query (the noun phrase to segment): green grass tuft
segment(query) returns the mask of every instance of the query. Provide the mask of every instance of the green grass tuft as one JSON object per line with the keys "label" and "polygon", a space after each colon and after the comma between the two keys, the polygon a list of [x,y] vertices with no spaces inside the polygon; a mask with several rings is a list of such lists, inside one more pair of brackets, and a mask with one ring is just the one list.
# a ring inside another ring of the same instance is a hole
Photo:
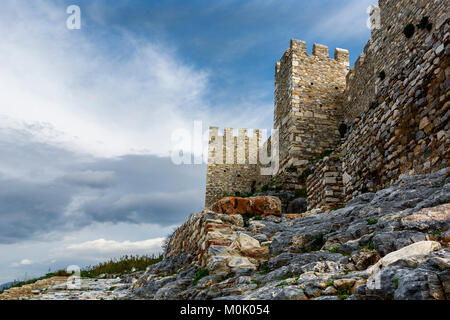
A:
{"label": "green grass tuft", "polygon": [[149,266],[156,263],[162,261],[163,257],[162,255],[156,256],[154,255],[150,256],[146,255],[140,256],[136,255],[136,256],[131,255],[131,256],[126,255],[118,259],[111,259],[107,261],[94,266],[90,266],[81,270],[81,277],[90,278],[94,278],[102,274],[125,274],[130,273],[133,268],[137,271],[143,271]]}
{"label": "green grass tuft", "polygon": [[398,278],[394,278],[394,283],[395,289],[398,289],[399,283],[399,279]]}
{"label": "green grass tuft", "polygon": [[199,270],[198,270],[192,284],[194,286],[196,286],[199,280],[209,275],[209,271],[206,269],[201,269]]}
{"label": "green grass tuft", "polygon": [[268,274],[270,271],[269,267],[265,266],[265,267],[261,269],[258,273],[258,274],[263,275]]}

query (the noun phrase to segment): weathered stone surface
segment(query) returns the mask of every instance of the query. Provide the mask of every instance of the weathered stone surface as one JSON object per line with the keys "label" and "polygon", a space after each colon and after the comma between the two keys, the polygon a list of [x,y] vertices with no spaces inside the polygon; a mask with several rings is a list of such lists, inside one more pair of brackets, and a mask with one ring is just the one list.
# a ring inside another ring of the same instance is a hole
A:
{"label": "weathered stone surface", "polygon": [[255,216],[265,216],[270,215],[281,216],[281,202],[278,198],[269,196],[261,196],[263,197],[242,198],[234,197],[230,197],[224,198],[212,205],[211,210],[217,213],[224,214],[234,215],[235,214]]}
{"label": "weathered stone surface", "polygon": [[378,272],[383,268],[389,265],[394,263],[399,260],[402,259],[415,256],[426,255],[430,253],[441,249],[441,243],[434,241],[421,241],[412,244],[399,250],[390,253],[385,256],[379,261],[375,265],[371,266],[368,270],[369,275],[372,275]]}

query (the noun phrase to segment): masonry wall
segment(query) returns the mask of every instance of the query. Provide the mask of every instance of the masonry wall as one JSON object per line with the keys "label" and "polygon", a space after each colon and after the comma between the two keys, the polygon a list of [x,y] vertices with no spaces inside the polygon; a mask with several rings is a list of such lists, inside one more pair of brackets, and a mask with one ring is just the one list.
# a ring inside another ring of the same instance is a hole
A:
{"label": "masonry wall", "polygon": [[298,167],[300,175],[310,159],[322,154],[326,150],[335,148],[340,138],[338,127],[342,120],[342,94],[345,88],[345,78],[349,68],[349,55],[347,50],[336,49],[333,60],[329,56],[328,47],[314,43],[312,55],[307,54],[305,42],[298,40],[291,40],[291,44],[275,68],[275,102],[274,127],[280,129],[280,171],[292,166]]}
{"label": "masonry wall", "polygon": [[331,157],[326,157],[318,161],[312,174],[307,177],[307,190],[308,210],[319,208],[331,209],[339,207],[345,204],[345,196],[343,191],[342,174],[342,164],[340,158],[335,156],[329,156]]}
{"label": "masonry wall", "polygon": [[259,241],[242,232],[244,223],[242,215],[237,215],[219,214],[206,210],[201,213],[191,215],[187,221],[175,231],[169,244],[167,250],[167,258],[174,257],[182,253],[187,252],[191,253],[194,261],[203,269],[207,268],[211,274],[220,273],[227,273],[241,269],[251,269],[256,270],[262,261],[267,261],[269,254],[269,250],[268,246],[261,246]]}
{"label": "masonry wall", "polygon": [[[347,88],[344,94],[345,119],[349,127],[345,141],[339,148],[343,161],[343,179],[347,200],[363,192],[378,190],[387,187],[397,180],[400,174],[425,173],[449,166],[450,137],[448,124],[449,120],[449,74],[449,24],[448,1],[380,0],[381,20],[381,28],[372,32],[372,38],[366,46],[362,56],[348,76]],[[411,38],[407,38],[403,32],[405,26],[410,23],[415,24],[415,32]],[[417,26],[425,16],[432,24],[431,31]],[[382,72],[386,77],[382,79]]]}
{"label": "masonry wall", "polygon": [[210,246],[228,247],[235,238],[235,229],[243,226],[243,220],[241,215],[221,215],[205,212],[198,214],[193,214],[187,219],[185,223],[178,228],[173,235],[167,250],[167,258],[174,257],[184,252],[191,252],[195,261],[202,267],[206,266],[209,256]]}
{"label": "masonry wall", "polygon": [[[260,175],[260,166],[259,151],[261,144],[261,139],[262,135],[260,130],[254,130],[251,139],[248,135],[248,129],[238,129],[238,136],[233,136],[233,128],[225,128],[223,136],[219,136],[219,128],[215,127],[210,127],[210,135],[208,161],[207,172],[205,206],[208,207],[225,196],[236,196],[243,195],[254,192],[263,184],[266,179]],[[218,137],[223,138],[222,151],[220,155],[220,147],[218,143]]]}

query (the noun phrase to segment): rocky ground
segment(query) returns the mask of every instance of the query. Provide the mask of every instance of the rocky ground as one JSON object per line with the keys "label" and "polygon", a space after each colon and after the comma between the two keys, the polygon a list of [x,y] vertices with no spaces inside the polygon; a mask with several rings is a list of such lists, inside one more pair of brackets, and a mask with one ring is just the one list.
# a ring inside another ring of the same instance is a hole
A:
{"label": "rocky ground", "polygon": [[289,220],[287,215],[281,217],[269,216],[257,219],[252,218],[246,228],[236,228],[237,232],[253,238],[263,246],[269,246],[269,254],[266,260],[259,264],[258,269],[235,266],[229,272],[201,269],[193,260],[194,254],[186,252],[149,267],[143,275],[134,279],[128,298],[137,299],[306,299],[330,300],[341,299],[355,300],[362,299],[450,299],[450,202],[450,187],[449,168],[432,174],[403,177],[390,188],[374,193],[365,193],[350,201],[345,208],[329,212],[316,210],[298,215]]}
{"label": "rocky ground", "polygon": [[[253,245],[267,252],[266,258],[257,260],[238,258],[247,263],[231,265],[229,269],[216,268],[214,263],[208,265],[208,269],[201,269],[195,259],[195,253],[185,252],[151,266],[145,271],[110,279],[82,279],[79,288],[71,289],[67,286],[67,279],[47,279],[30,286],[6,290],[0,299],[92,300],[139,299],[255,299],[333,300],[398,299],[450,299],[450,181],[449,168],[429,175],[409,176],[402,178],[390,188],[374,193],[363,194],[350,201],[345,208],[327,212],[316,210],[296,215],[269,216],[251,218],[245,226],[233,226],[234,237],[239,245]],[[217,219],[221,214],[207,212],[203,214]],[[256,267],[250,261],[258,262]]]}
{"label": "rocky ground", "polygon": [[116,300],[123,299],[129,295],[130,291],[130,280],[139,275],[137,273],[128,277],[109,279],[98,279],[84,278],[77,281],[71,281],[66,277],[56,277],[40,281],[35,284],[14,288],[7,290],[0,296],[0,300]]}

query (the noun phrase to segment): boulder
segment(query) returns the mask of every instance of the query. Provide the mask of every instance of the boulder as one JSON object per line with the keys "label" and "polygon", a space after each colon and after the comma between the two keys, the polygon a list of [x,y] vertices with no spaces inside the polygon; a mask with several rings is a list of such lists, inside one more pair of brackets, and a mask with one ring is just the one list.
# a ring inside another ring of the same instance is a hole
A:
{"label": "boulder", "polygon": [[211,210],[216,213],[223,214],[231,215],[236,214],[254,216],[260,216],[264,217],[270,215],[281,216],[282,211],[281,208],[281,202],[278,197],[266,196],[262,196],[260,197],[245,198],[233,197],[227,197],[220,200],[211,206]]}
{"label": "boulder", "polygon": [[256,270],[257,268],[254,264],[249,261],[248,258],[244,257],[237,256],[233,256],[228,259],[228,267],[232,268],[233,269],[251,269]]}
{"label": "boulder", "polygon": [[382,268],[394,263],[399,260],[415,256],[426,255],[434,251],[437,251],[441,249],[441,243],[434,241],[421,241],[412,244],[399,250],[392,252],[385,256],[374,265],[368,269],[368,274],[373,275],[380,271]]}

